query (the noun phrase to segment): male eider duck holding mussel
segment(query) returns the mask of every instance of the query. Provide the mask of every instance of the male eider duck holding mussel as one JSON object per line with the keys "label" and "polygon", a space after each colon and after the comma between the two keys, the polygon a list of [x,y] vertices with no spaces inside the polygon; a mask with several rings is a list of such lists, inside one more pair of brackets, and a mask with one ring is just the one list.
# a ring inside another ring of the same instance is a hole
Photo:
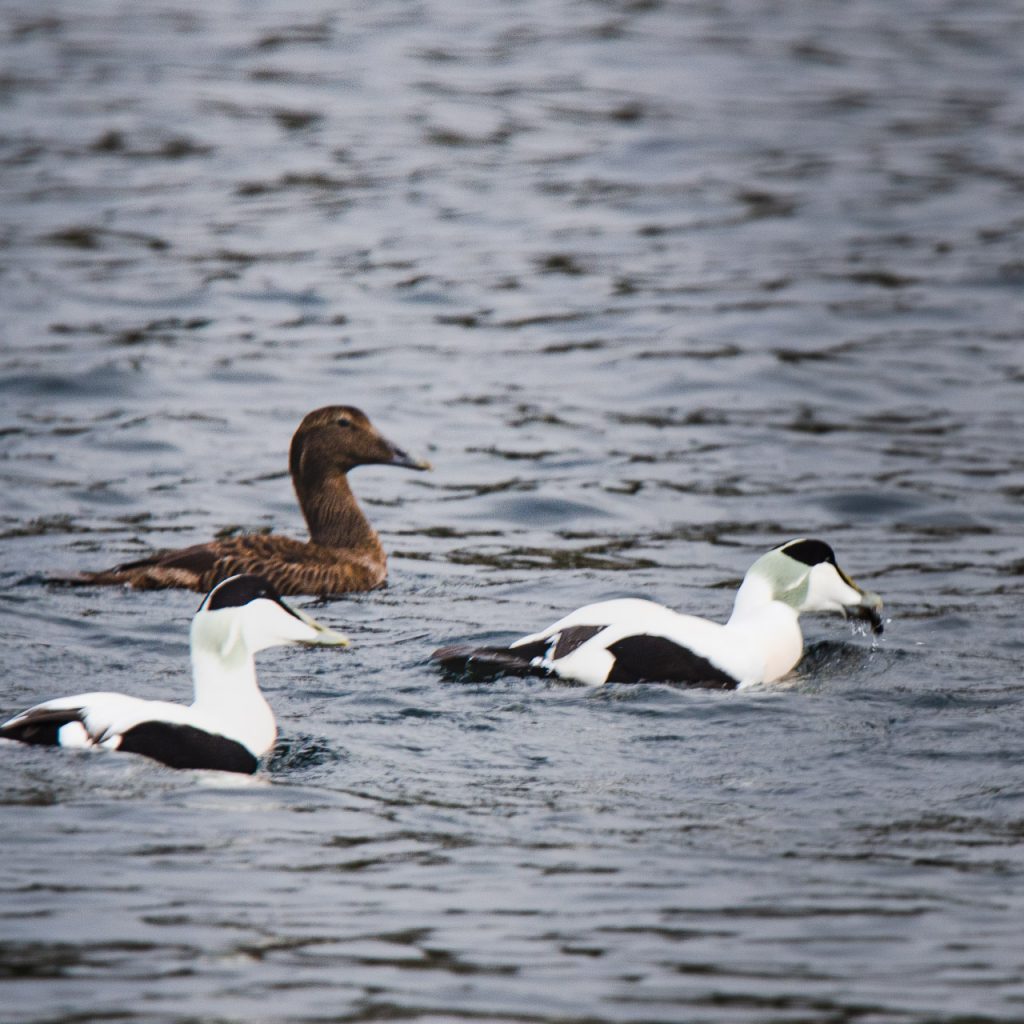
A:
{"label": "male eider duck holding mussel", "polygon": [[139,698],[112,692],[91,692],[55,699],[34,706],[0,725],[0,737],[29,744],[122,751],[144,755],[171,767],[253,773],[259,767],[259,759],[273,748],[277,733],[274,715],[257,684],[254,654],[278,645],[348,646],[347,638],[283,602],[269,581],[252,575],[236,575],[216,585],[202,602],[191,624],[190,639],[194,700],[191,705]]}
{"label": "male eider duck holding mussel", "polygon": [[308,542],[274,534],[246,534],[156,554],[104,570],[53,581],[78,584],[126,584],[139,589],[186,588],[205,593],[217,582],[239,573],[256,573],[268,580],[280,594],[326,596],[373,589],[384,584],[387,574],[386,556],[377,534],[361,510],[346,478],[349,471],[360,465],[384,465],[426,470],[430,464],[414,458],[381,435],[361,410],[350,406],[325,406],[307,414],[292,437],[289,459],[290,475],[311,537]]}
{"label": "male eider duck holding mussel", "polygon": [[797,539],[778,546],[759,558],[746,574],[737,593],[731,618],[724,624],[680,613],[650,601],[635,599],[612,600],[584,606],[537,633],[520,638],[507,647],[452,646],[439,649],[432,657],[450,671],[466,671],[472,676],[508,674],[553,676],[589,685],[650,681],[719,689],[736,689],[779,680],[795,667],[803,654],[803,639],[798,619],[803,612],[832,612],[867,620],[876,634],[882,632],[881,597],[860,587],[839,567],[831,547],[818,539]]}

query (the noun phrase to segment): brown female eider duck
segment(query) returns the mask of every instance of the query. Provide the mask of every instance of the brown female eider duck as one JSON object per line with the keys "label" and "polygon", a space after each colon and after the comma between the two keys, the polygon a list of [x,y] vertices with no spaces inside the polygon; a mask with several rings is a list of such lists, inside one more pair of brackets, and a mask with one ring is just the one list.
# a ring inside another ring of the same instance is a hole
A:
{"label": "brown female eider duck", "polygon": [[386,556],[377,534],[361,510],[348,484],[347,473],[356,466],[373,463],[423,470],[430,464],[413,458],[380,434],[361,410],[350,406],[325,406],[307,414],[292,437],[289,460],[290,475],[311,537],[308,543],[273,534],[247,534],[157,554],[103,571],[86,573],[61,581],[79,584],[127,584],[138,589],[186,588],[205,593],[221,580],[243,573],[256,574],[268,580],[280,594],[325,596],[373,589],[384,584],[387,575]]}

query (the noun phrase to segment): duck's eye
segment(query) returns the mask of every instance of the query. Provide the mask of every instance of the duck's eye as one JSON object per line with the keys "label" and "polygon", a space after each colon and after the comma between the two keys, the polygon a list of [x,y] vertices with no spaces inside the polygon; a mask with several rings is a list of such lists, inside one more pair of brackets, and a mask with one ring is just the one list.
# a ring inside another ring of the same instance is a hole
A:
{"label": "duck's eye", "polygon": [[351,427],[353,424],[351,420],[345,416],[340,416],[336,421],[339,426],[344,428]]}

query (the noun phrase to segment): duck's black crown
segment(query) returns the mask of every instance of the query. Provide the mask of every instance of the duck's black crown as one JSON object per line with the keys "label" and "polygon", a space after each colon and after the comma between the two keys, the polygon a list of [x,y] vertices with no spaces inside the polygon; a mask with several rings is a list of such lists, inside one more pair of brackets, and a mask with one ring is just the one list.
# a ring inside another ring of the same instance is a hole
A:
{"label": "duck's black crown", "polygon": [[205,607],[208,612],[233,607],[242,607],[257,599],[266,599],[280,604],[282,599],[271,583],[262,577],[252,574],[240,574],[223,581],[210,592]]}
{"label": "duck's black crown", "polygon": [[812,539],[801,539],[784,546],[782,550],[788,556],[809,566],[813,566],[822,563],[830,563],[837,566],[836,559],[832,548],[823,541]]}

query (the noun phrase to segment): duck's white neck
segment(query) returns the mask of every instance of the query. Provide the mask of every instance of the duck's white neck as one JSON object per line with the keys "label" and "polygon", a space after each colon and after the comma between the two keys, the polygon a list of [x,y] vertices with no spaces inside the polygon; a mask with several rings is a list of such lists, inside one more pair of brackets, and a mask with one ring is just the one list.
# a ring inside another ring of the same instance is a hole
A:
{"label": "duck's white neck", "polygon": [[258,756],[270,749],[276,738],[276,726],[273,714],[258,686],[254,658],[242,643],[235,643],[225,652],[194,647],[192,653],[194,692],[193,710],[220,733],[241,742]]}
{"label": "duck's white neck", "polygon": [[774,597],[772,587],[769,581],[759,575],[748,573],[744,578],[736,594],[732,614],[729,620],[730,624],[739,619],[758,613],[773,603]]}
{"label": "duck's white neck", "polygon": [[748,574],[737,592],[732,614],[727,624],[728,628],[744,638],[739,643],[763,655],[763,682],[771,682],[784,676],[796,666],[803,652],[803,639],[799,624],[798,613],[793,607],[774,598],[770,582],[761,576]]}

